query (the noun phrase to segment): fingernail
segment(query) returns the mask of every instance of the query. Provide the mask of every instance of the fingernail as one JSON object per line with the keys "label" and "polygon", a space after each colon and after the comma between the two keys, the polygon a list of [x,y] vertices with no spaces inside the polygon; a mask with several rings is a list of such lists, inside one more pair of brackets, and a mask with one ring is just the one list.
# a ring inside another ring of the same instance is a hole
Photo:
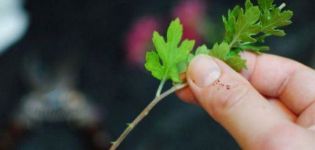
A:
{"label": "fingernail", "polygon": [[206,55],[199,55],[195,57],[191,62],[188,69],[188,73],[189,79],[193,81],[198,87],[202,88],[206,87],[210,85],[217,80],[218,80],[221,74],[220,68],[219,67],[211,57]]}

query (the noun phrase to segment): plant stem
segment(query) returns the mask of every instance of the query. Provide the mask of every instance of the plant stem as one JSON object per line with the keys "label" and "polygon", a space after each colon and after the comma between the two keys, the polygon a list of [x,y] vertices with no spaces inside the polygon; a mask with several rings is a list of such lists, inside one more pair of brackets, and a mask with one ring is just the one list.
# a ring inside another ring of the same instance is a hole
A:
{"label": "plant stem", "polygon": [[165,77],[160,83],[157,91],[155,96],[158,97],[160,96],[163,88],[166,81]]}
{"label": "plant stem", "polygon": [[138,125],[138,123],[142,121],[156,105],[162,100],[166,97],[175,92],[178,90],[182,89],[188,85],[185,83],[182,84],[174,85],[174,86],[160,95],[156,97],[151,101],[149,105],[147,105],[143,111],[133,120],[119,137],[114,143],[113,141],[111,148],[110,146],[110,150],[116,150],[118,147],[132,130]]}

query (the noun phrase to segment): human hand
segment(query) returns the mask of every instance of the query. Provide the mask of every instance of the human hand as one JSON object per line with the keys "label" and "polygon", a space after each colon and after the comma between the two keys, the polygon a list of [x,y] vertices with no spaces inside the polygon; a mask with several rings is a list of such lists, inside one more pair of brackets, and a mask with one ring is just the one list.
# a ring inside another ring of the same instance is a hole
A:
{"label": "human hand", "polygon": [[221,61],[205,55],[200,55],[193,59],[186,74],[187,80],[189,87],[178,92],[177,95],[185,102],[198,104],[205,110],[233,136],[242,149],[269,150],[278,150],[315,149],[315,71],[295,61],[280,57],[266,54],[258,55],[250,53],[244,53],[243,56],[247,61],[248,68],[240,74],[234,71],[228,66]]}

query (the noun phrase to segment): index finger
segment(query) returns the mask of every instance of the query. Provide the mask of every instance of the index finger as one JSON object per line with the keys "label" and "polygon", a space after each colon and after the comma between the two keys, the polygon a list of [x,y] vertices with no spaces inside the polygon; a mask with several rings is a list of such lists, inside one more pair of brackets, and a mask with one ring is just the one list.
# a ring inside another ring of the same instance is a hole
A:
{"label": "index finger", "polygon": [[266,54],[258,55],[247,52],[241,55],[247,60],[247,69],[242,72],[242,73],[259,92],[265,96],[279,99],[292,111],[297,114],[301,113],[312,104],[314,103],[315,99],[315,71],[312,69],[302,64],[292,60],[285,58],[273,55]]}

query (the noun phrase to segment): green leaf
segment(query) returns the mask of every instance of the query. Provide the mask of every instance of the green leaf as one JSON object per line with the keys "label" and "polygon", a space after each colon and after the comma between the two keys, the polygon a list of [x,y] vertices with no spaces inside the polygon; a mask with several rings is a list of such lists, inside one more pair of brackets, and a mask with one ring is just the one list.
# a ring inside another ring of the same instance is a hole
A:
{"label": "green leaf", "polygon": [[253,7],[254,6],[252,2],[250,1],[252,0],[246,0],[245,5],[245,10],[247,10]]}
{"label": "green leaf", "polygon": [[285,35],[285,31],[278,28],[285,26],[286,26],[292,23],[291,21],[292,15],[293,17],[293,12],[288,10],[283,11],[274,4],[273,5],[274,0],[258,0],[258,4],[262,12],[261,20],[262,32],[269,36],[271,35],[278,36],[283,36]]}
{"label": "green leaf", "polygon": [[263,12],[269,12],[271,8],[273,8],[274,7],[273,2],[274,4],[274,0],[257,0],[259,6]]}
{"label": "green leaf", "polygon": [[183,28],[181,24],[179,19],[178,18],[171,22],[171,23],[167,31],[167,39],[168,43],[172,44],[173,46],[177,46],[181,40],[183,32]]}
{"label": "green leaf", "polygon": [[178,71],[179,73],[183,73],[186,72],[186,71],[188,67],[188,65],[190,61],[188,61],[190,60],[181,62],[177,65]]}
{"label": "green leaf", "polygon": [[187,67],[189,63],[193,56],[191,53],[190,53],[194,46],[194,41],[189,40],[185,40],[180,47],[179,46],[180,51],[184,52],[189,55],[188,56],[187,58],[187,55],[184,55],[185,58],[175,58],[173,59],[177,59],[182,60],[183,59],[183,61],[179,62],[177,66],[179,74],[180,73],[184,73],[187,69]]}
{"label": "green leaf", "polygon": [[188,63],[192,62],[191,61],[195,56],[196,55],[190,54],[189,53],[188,59]]}
{"label": "green leaf", "polygon": [[163,60],[165,60],[167,55],[166,43],[164,39],[159,33],[155,31],[153,34],[153,43],[155,47],[157,52],[158,52],[158,56]]}
{"label": "green leaf", "polygon": [[262,20],[262,32],[263,32],[268,35],[280,36],[284,36],[285,35],[285,31],[278,28],[285,26],[286,26],[292,23],[291,19],[293,16],[293,12],[291,11],[283,11],[283,13],[280,9],[276,8],[275,8],[270,11],[270,15],[266,17],[265,15],[263,19]]}
{"label": "green leaf", "polygon": [[181,82],[178,74],[185,72],[189,63],[196,55],[203,54],[208,54],[214,57],[216,57],[224,61],[233,68],[238,71],[239,71],[246,67],[246,63],[240,56],[240,52],[245,51],[250,51],[259,54],[262,52],[269,50],[269,47],[264,45],[265,38],[272,36],[285,36],[285,31],[281,28],[292,23],[293,12],[289,10],[283,10],[284,6],[278,7],[274,4],[274,0],[257,0],[257,4],[255,4],[250,0],[245,0],[245,4],[244,8],[237,5],[231,10],[229,10],[227,15],[222,17],[225,30],[225,36],[223,42],[214,44],[210,51],[205,44],[197,48],[195,55],[191,54],[191,50],[193,49],[195,42],[191,40],[186,40],[182,41],[183,27],[178,18],[171,22],[167,30],[166,39],[157,32],[154,32],[153,37],[153,42],[155,49],[153,52],[148,52],[147,57],[147,61],[145,65],[146,69],[152,72],[152,74],[156,79],[165,80],[169,79],[175,82]]}
{"label": "green leaf", "polygon": [[168,73],[169,79],[170,79],[175,83],[180,83],[181,82],[179,69],[177,67],[174,67],[170,68]]}
{"label": "green leaf", "polygon": [[[196,49],[195,54],[196,55],[194,55],[190,53],[187,58],[188,59],[184,61],[179,63],[177,69],[178,67],[179,73],[182,73],[186,71],[189,64],[194,57],[201,54],[208,55],[209,55],[209,51],[210,52],[206,45],[201,45],[203,46],[200,46]],[[190,46],[188,46],[185,48],[190,49],[191,49],[191,45],[192,47],[191,43]],[[184,45],[185,45],[183,41],[182,47],[185,47]]]}
{"label": "green leaf", "polygon": [[184,40],[177,50],[175,51],[174,52],[174,58],[171,59],[175,59],[172,61],[176,61],[179,62],[183,60],[187,61],[186,60],[189,54],[192,50],[194,46],[195,42],[196,41],[190,40]]}
{"label": "green leaf", "polygon": [[268,51],[270,48],[267,46],[262,46],[251,44],[243,44],[245,45],[240,45],[240,48],[243,50],[245,50],[253,52],[259,54],[262,52]]}
{"label": "green leaf", "polygon": [[260,27],[258,23],[260,16],[260,11],[258,7],[256,6],[250,8],[244,12],[242,8],[241,11],[238,17],[237,21],[235,25],[235,33],[234,38],[232,42],[236,42],[235,43],[242,42],[256,42],[256,39],[252,37],[260,32]]}
{"label": "green leaf", "polygon": [[237,5],[233,9],[228,11],[228,16],[226,17],[224,16],[222,17],[225,29],[226,30],[225,37],[224,41],[229,42],[231,42],[233,39],[235,32],[235,26],[237,18],[237,17],[239,14],[241,10],[241,7]]}
{"label": "green leaf", "polygon": [[151,71],[152,75],[156,78],[160,80],[162,80],[164,76],[165,72],[165,68],[161,65],[159,55],[154,51],[150,51],[146,53],[146,59],[145,68],[150,71]]}
{"label": "green leaf", "polygon": [[228,55],[230,51],[230,47],[229,46],[226,42],[222,42],[224,43],[218,44],[216,43],[210,51],[210,55],[214,57],[218,58],[224,61],[226,60],[226,58]]}
{"label": "green leaf", "polygon": [[[257,0],[257,4],[253,4],[251,0],[245,0],[245,8],[241,8],[241,7],[237,5],[231,10],[229,10],[227,16],[223,16],[223,21],[225,29],[225,35],[224,40],[229,46],[229,50],[228,57],[224,58],[229,64],[238,70],[240,66],[244,66],[244,61],[239,57],[239,53],[243,51],[250,51],[259,54],[262,52],[269,50],[269,47],[264,45],[265,38],[272,36],[285,36],[285,31],[281,28],[292,23],[293,12],[289,10],[283,10],[285,4],[283,4],[278,7],[274,4],[274,0]],[[227,52],[218,52],[218,50],[214,52],[216,55]],[[226,49],[220,48],[226,51],[227,47]],[[235,64],[231,63],[235,61]],[[222,58],[223,56],[218,56]],[[220,47],[216,45],[215,46]]]}
{"label": "green leaf", "polygon": [[198,55],[202,54],[209,55],[210,52],[206,45],[203,45],[199,47],[196,49],[195,55]]}
{"label": "green leaf", "polygon": [[225,62],[236,71],[239,72],[243,69],[246,68],[246,60],[245,60],[240,57],[241,56],[237,54],[237,55],[232,56],[228,58]]}
{"label": "green leaf", "polygon": [[146,55],[146,59],[145,68],[152,73],[154,77],[160,80],[171,80],[176,83],[181,82],[179,74],[186,71],[188,63],[191,58],[191,52],[194,46],[195,42],[192,40],[184,40],[182,43],[183,27],[178,18],[171,22],[168,28],[167,33],[167,41],[157,32],[153,32],[153,42],[155,49],[154,51],[149,51]]}

